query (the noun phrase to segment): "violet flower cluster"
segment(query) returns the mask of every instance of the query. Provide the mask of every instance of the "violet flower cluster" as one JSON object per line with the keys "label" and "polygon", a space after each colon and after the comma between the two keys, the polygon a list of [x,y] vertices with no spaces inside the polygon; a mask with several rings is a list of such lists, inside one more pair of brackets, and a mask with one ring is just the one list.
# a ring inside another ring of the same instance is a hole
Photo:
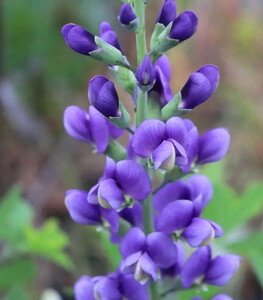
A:
{"label": "violet flower cluster", "polygon": [[[87,95],[91,105],[85,110],[75,106],[68,106],[64,113],[64,127],[69,136],[79,141],[93,145],[97,153],[106,155],[104,172],[97,184],[88,190],[70,190],[66,192],[65,203],[71,217],[76,222],[83,225],[96,226],[108,231],[110,242],[118,244],[122,259],[117,269],[108,275],[92,277],[84,275],[75,283],[74,290],[76,300],[156,300],[181,290],[194,289],[198,295],[191,300],[200,300],[198,293],[205,285],[222,286],[227,284],[237,270],[241,259],[233,254],[213,255],[211,243],[224,234],[219,224],[202,217],[202,212],[213,196],[212,186],[207,176],[196,174],[202,165],[218,161],[224,157],[228,149],[230,140],[228,130],[224,128],[214,128],[200,134],[195,124],[183,116],[205,101],[215,92],[219,82],[219,69],[213,65],[204,65],[190,75],[183,87],[175,94],[170,85],[171,68],[165,52],[191,37],[196,32],[198,20],[194,12],[185,11],[177,15],[174,0],[165,0],[160,8],[150,43],[150,50],[146,51],[144,32],[144,11],[148,2],[144,0],[126,1],[120,8],[118,19],[124,29],[136,33],[138,67],[133,67],[125,56],[117,35],[108,22],[102,22],[97,36],[78,25],[72,24],[64,25],[61,32],[66,44],[77,53],[91,57],[106,63],[122,88],[130,94],[135,108],[134,125],[131,121],[131,117],[120,100],[113,82],[103,76],[95,76],[88,83]],[[126,146],[121,145],[116,139],[127,132],[129,136]],[[217,294],[210,300],[231,300],[232,298],[224,294]]]}

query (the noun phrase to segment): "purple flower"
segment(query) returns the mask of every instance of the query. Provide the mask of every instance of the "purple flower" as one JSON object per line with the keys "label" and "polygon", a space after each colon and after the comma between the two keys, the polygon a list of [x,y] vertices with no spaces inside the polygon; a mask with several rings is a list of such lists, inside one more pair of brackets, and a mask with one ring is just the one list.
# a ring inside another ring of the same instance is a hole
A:
{"label": "purple flower", "polygon": [[102,76],[95,76],[90,80],[88,88],[88,96],[91,103],[96,109],[106,117],[118,117],[119,115],[118,111],[119,105],[119,98],[113,83],[106,78]]}
{"label": "purple flower", "polygon": [[76,106],[70,106],[65,109],[64,115],[64,127],[67,133],[73,138],[83,142],[90,143],[94,144],[98,152],[99,153],[103,153],[107,147],[108,143],[108,128],[105,120],[103,116],[94,108],[90,107],[88,112],[85,111]]}
{"label": "purple flower", "polygon": [[223,128],[215,128],[217,129],[213,129],[206,132],[200,137],[199,142],[199,150],[198,155],[197,164],[203,164],[208,163],[215,162],[219,160],[224,157],[229,147],[230,141],[230,136],[227,129]]}
{"label": "purple flower", "polygon": [[133,11],[133,10],[130,4],[129,3],[125,3],[120,7],[118,18],[120,23],[124,28],[128,30],[133,31],[135,30],[138,24],[137,18]]}
{"label": "purple flower", "polygon": [[73,50],[81,54],[86,55],[90,55],[90,51],[91,52],[98,49],[95,43],[95,39],[93,35],[80,26],[70,23],[72,24],[67,24],[62,27],[61,32],[61,33],[66,44]]}
{"label": "purple flower", "polygon": [[128,300],[138,300],[136,299],[144,300],[148,300],[147,291],[146,286],[143,286],[136,281],[129,275],[124,275],[118,271],[117,272],[108,274],[107,276],[98,276],[91,278],[87,276],[82,276],[76,283],[74,287],[74,292],[76,300],[94,300],[98,299],[105,300],[122,300],[124,296],[124,298]]}
{"label": "purple flower", "polygon": [[184,109],[192,109],[198,105],[205,101],[213,94],[217,87],[219,82],[219,72],[217,67],[213,65],[206,65],[196,71],[196,72],[192,73],[184,86],[181,91],[182,101],[179,108]]}
{"label": "purple flower", "polygon": [[175,19],[176,15],[176,8],[175,1],[173,0],[165,0],[160,10],[159,11],[156,21],[156,23],[159,23],[164,25],[165,26],[166,26]]}
{"label": "purple flower", "polygon": [[171,30],[169,34],[169,38],[181,41],[183,41],[189,38],[196,32],[198,20],[196,15],[191,11],[185,11],[182,13],[173,21]]}
{"label": "purple flower", "polygon": [[65,200],[65,204],[69,212],[72,219],[79,224],[86,225],[105,226],[109,228],[111,232],[116,233],[118,232],[119,225],[118,218],[118,214],[113,210],[108,210],[104,209],[98,205],[91,204],[87,202],[88,193],[84,191],[80,190],[69,190],[66,194]]}
{"label": "purple flower", "polygon": [[180,276],[182,285],[184,288],[188,288],[195,282],[201,282],[217,286],[221,286],[227,284],[237,270],[240,263],[240,257],[230,254],[219,256],[213,259],[211,257],[211,250],[209,246],[205,246],[197,249],[187,260],[183,266]]}
{"label": "purple flower", "polygon": [[155,80],[156,76],[155,68],[154,67],[148,55],[145,55],[145,56],[141,63],[138,67],[135,74],[137,81],[141,87],[145,87],[148,88],[152,86]]}
{"label": "purple flower", "polygon": [[142,200],[146,198],[150,192],[151,188],[150,180],[146,172],[142,166],[135,162],[130,160],[123,160],[116,163],[108,157],[107,158],[103,177],[100,179],[99,183],[94,186],[90,191],[88,195],[88,199],[89,203],[94,204],[100,203],[104,208],[112,208],[116,210],[119,210],[126,206],[131,204],[131,199],[138,200]]}
{"label": "purple flower", "polygon": [[143,158],[151,158],[155,169],[171,170],[175,165],[181,166],[186,165],[188,161],[185,149],[184,147],[187,143],[187,131],[183,120],[177,117],[173,117],[166,122],[166,124],[161,121],[152,119],[144,121],[136,130],[133,138],[132,145],[135,153],[139,156]]}
{"label": "purple flower", "polygon": [[209,220],[208,220],[201,218],[193,218],[190,225],[187,226],[183,231],[181,236],[186,240],[191,247],[199,247],[208,245],[215,238],[222,236],[223,234],[222,228],[217,224]]}
{"label": "purple flower", "polygon": [[73,138],[82,142],[94,144],[98,153],[103,153],[106,149],[108,145],[109,136],[116,138],[122,134],[123,130],[116,128],[116,126],[107,121],[93,106],[89,107],[89,111],[87,112],[76,106],[70,106],[65,109],[63,120],[64,124],[65,131]]}
{"label": "purple flower", "polygon": [[120,44],[119,44],[117,36],[115,32],[111,27],[111,26],[107,21],[106,23],[105,21],[100,24],[99,32],[100,30],[100,35],[101,39],[102,39],[109,44],[113,46],[122,52]]}
{"label": "purple flower", "polygon": [[185,199],[193,202],[193,206],[194,210],[193,212],[195,217],[200,215],[201,211],[207,204],[211,200],[212,194],[212,187],[211,183],[207,177],[203,175],[193,175],[184,180],[178,180],[174,182],[167,184],[156,192],[153,197],[153,207],[157,214],[158,214],[163,210],[166,205],[174,201]]}
{"label": "purple flower", "polygon": [[167,103],[172,99],[173,95],[172,91],[169,84],[171,71],[169,61],[166,55],[162,55],[155,63],[154,65],[156,74],[156,80],[152,88],[149,92],[149,98],[157,98],[157,101],[159,101],[161,105],[165,105]]}
{"label": "purple flower", "polygon": [[134,274],[134,278],[144,284],[150,276],[155,281],[158,277],[158,269],[162,268],[164,269],[169,267],[176,263],[177,259],[177,247],[170,238],[161,232],[157,232],[151,233],[147,236],[138,228],[132,228],[127,232],[122,241],[120,247],[120,251],[123,258],[123,261],[121,265],[121,271],[125,274]]}

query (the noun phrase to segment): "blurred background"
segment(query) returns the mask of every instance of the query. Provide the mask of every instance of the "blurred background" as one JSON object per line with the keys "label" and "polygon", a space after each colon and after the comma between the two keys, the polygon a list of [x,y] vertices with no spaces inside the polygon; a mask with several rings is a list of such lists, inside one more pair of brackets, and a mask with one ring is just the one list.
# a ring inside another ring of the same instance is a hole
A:
{"label": "blurred background", "polygon": [[[88,101],[86,96],[87,82],[94,75],[108,75],[106,65],[68,50],[60,35],[60,29],[66,23],[76,23],[96,34],[100,21],[107,20],[118,34],[126,55],[131,61],[135,61],[134,34],[127,33],[118,25],[117,16],[121,1],[97,0],[0,0],[0,112],[1,128],[0,151],[0,238],[0,298],[7,300],[47,300],[72,299],[71,287],[75,279],[82,274],[97,275],[111,271],[118,261],[117,254],[109,258],[117,249],[106,243],[107,235],[97,232],[92,228],[86,228],[72,222],[64,206],[64,191],[73,188],[89,189],[99,179],[105,160],[93,154],[91,147],[77,142],[66,136],[62,124],[64,107],[75,104],[87,109]],[[229,127],[232,139],[231,147],[223,165],[214,164],[203,170],[211,177],[215,187],[215,196],[205,214],[223,226],[227,236],[217,247],[240,254],[244,257],[241,269],[226,291],[238,300],[263,300],[263,266],[262,210],[263,206],[263,51],[262,20],[263,0],[177,0],[178,12],[187,9],[194,10],[199,18],[199,28],[194,37],[168,53],[173,72],[171,85],[175,93],[180,89],[190,74],[204,64],[216,64],[221,70],[221,82],[215,95],[207,102],[199,107],[189,116],[201,131],[218,126]],[[149,1],[147,16],[148,38],[152,30],[158,9],[162,1]],[[192,296],[181,293],[176,299],[188,300]],[[120,91],[121,98],[128,100],[128,95]]]}

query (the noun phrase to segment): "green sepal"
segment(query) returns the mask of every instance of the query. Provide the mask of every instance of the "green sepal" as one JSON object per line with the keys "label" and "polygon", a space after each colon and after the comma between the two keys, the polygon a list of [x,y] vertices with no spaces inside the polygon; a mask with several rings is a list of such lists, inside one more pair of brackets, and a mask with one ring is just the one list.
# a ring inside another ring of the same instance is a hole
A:
{"label": "green sepal", "polygon": [[110,122],[116,126],[121,129],[125,129],[129,128],[130,116],[128,112],[122,103],[119,103],[120,115],[119,117],[110,117],[108,118]]}
{"label": "green sepal", "polygon": [[110,139],[108,146],[104,152],[104,154],[108,156],[114,160],[115,161],[125,160],[126,158],[126,150],[120,143],[113,139]]}
{"label": "green sepal", "polygon": [[181,42],[178,40],[169,38],[168,36],[170,32],[172,25],[172,21],[168,26],[164,28],[164,26],[160,24],[156,24],[156,30],[155,28],[151,42],[151,57],[154,62],[157,59],[164,53],[170,49],[178,45]]}
{"label": "green sepal", "polygon": [[129,25],[127,25],[121,24],[122,27],[126,30],[130,32],[134,32],[136,31],[138,26],[138,22],[137,18],[135,19],[132,21],[131,21]]}
{"label": "green sepal", "polygon": [[134,89],[136,82],[136,80],[133,72],[126,68],[120,66],[116,66],[116,67],[110,69],[112,73],[122,88],[128,93],[132,96],[134,96]]}
{"label": "green sepal", "polygon": [[170,118],[176,116],[181,116],[191,111],[191,109],[179,109],[179,106],[181,102],[181,93],[179,92],[176,94],[175,94],[173,98],[163,107],[161,112],[163,121],[167,121]]}
{"label": "green sepal", "polygon": [[95,36],[95,42],[99,49],[90,52],[89,54],[94,58],[103,62],[114,65],[119,65],[127,68],[131,68],[127,59],[118,49],[106,42],[104,40],[97,36]]}

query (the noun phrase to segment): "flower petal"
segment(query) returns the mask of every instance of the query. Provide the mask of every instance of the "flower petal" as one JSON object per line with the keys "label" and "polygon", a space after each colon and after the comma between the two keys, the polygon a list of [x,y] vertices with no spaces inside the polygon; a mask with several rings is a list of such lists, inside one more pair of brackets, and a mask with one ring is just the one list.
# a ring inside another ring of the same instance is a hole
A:
{"label": "flower petal", "polygon": [[210,242],[214,237],[215,233],[213,227],[210,223],[210,222],[202,218],[194,218],[189,226],[186,227],[183,232],[182,235],[191,247],[197,247],[204,246],[210,243]]}
{"label": "flower petal", "polygon": [[152,159],[154,164],[154,168],[156,169],[160,169],[159,168],[166,171],[170,171],[174,168],[175,162],[175,149],[173,145],[170,141],[163,141],[153,152]]}
{"label": "flower petal", "polygon": [[205,246],[205,247],[198,248],[187,260],[183,266],[182,269],[180,276],[182,285],[185,288],[189,288],[199,276],[203,275],[206,271],[209,266],[209,265],[211,258],[211,250],[209,246]]}
{"label": "flower petal", "polygon": [[124,201],[124,196],[122,190],[121,190],[113,179],[106,179],[101,182],[98,191],[98,198],[100,203],[102,207],[107,208],[112,208],[116,210],[120,208]]}
{"label": "flower petal", "polygon": [[155,65],[156,67],[158,66],[168,81],[170,80],[171,74],[171,68],[168,57],[164,54],[160,57],[160,58],[155,61]]}
{"label": "flower petal", "polygon": [[124,160],[118,162],[116,166],[116,175],[115,179],[118,184],[123,191],[132,198],[136,200],[142,200],[146,198],[150,192],[151,188],[151,183],[148,175],[142,166],[135,162],[130,160]]}
{"label": "flower petal", "polygon": [[157,212],[161,212],[163,209],[167,204],[176,200],[186,199],[191,200],[190,188],[189,187],[185,182],[181,180],[177,180],[177,181],[170,183],[167,184],[156,192],[153,197],[153,200],[152,198],[154,208]]}
{"label": "flower petal", "polygon": [[108,179],[113,178],[115,177],[116,169],[116,165],[115,161],[111,158],[107,156],[106,159],[105,167],[104,168],[103,179]]}
{"label": "flower petal", "polygon": [[128,231],[124,237],[120,246],[120,252],[121,254],[124,259],[131,255],[132,254],[139,251],[143,251],[145,248],[146,239],[144,233],[138,228],[134,227]]}
{"label": "flower petal", "polygon": [[229,147],[230,141],[230,137],[227,129],[223,128],[217,128],[208,131],[203,134],[200,138],[199,143],[199,150],[197,163],[200,164],[215,162],[223,158],[227,151]]}
{"label": "flower petal", "polygon": [[124,208],[119,214],[122,218],[128,222],[133,226],[141,228],[142,226],[142,206],[141,204],[137,202],[136,204],[135,202],[131,208],[129,207]]}
{"label": "flower petal", "polygon": [[124,297],[130,300],[148,300],[147,286],[145,285],[141,285],[138,281],[134,280],[133,276],[131,275],[123,275],[121,281],[122,293]]}
{"label": "flower petal", "polygon": [[238,256],[230,254],[219,256],[218,256],[214,259],[212,261],[210,265],[205,274],[204,282],[211,285],[220,286],[226,285],[232,277],[237,270],[239,266],[241,260]]}
{"label": "flower petal", "polygon": [[87,192],[86,192],[79,190],[71,190],[66,193],[65,202],[65,204],[69,212],[72,219],[76,222],[80,224],[89,225],[100,225],[101,221],[100,214],[100,207],[97,205],[92,205],[87,202]]}
{"label": "flower petal", "polygon": [[98,199],[98,191],[100,184],[99,182],[98,184],[94,185],[90,190],[88,193],[87,197],[87,201],[91,204],[99,204]]}
{"label": "flower petal", "polygon": [[161,144],[161,143],[165,138],[165,124],[162,122],[158,120],[150,119],[152,120],[147,120],[142,123],[136,130],[133,138],[132,145],[134,150],[137,155],[144,158],[149,157],[153,154],[152,153],[157,146]]}
{"label": "flower petal", "polygon": [[173,144],[176,151],[176,157],[175,164],[179,166],[184,166],[188,164],[188,160],[186,152],[184,148],[181,144],[176,141],[172,139],[169,139]]}
{"label": "flower petal", "polygon": [[92,138],[91,137],[90,126],[88,118],[88,113],[76,106],[70,106],[65,109],[63,119],[64,127],[67,133],[73,138],[83,142],[90,143]]}
{"label": "flower petal", "polygon": [[217,295],[210,299],[213,300],[233,300],[233,298],[225,294],[219,294]]}
{"label": "flower petal", "polygon": [[91,300],[95,300],[93,292],[94,284],[88,276],[83,276],[78,279],[74,286],[74,291],[75,299],[78,300],[85,300],[89,299]]}
{"label": "flower petal", "polygon": [[122,296],[118,288],[118,281],[110,278],[104,277],[97,282],[94,287],[94,294],[101,300],[122,300]]}
{"label": "flower petal", "polygon": [[124,259],[121,264],[121,272],[123,272],[125,274],[132,274],[134,273],[138,262],[142,254],[142,251],[138,251],[138,252],[133,253]]}
{"label": "flower petal", "polygon": [[173,233],[175,231],[183,228],[188,225],[191,221],[193,217],[193,204],[191,201],[187,200],[178,200],[172,202],[165,206],[165,207],[157,218],[156,227],[158,231],[161,231],[167,234]]}
{"label": "flower petal", "polygon": [[159,268],[167,268],[176,263],[177,259],[177,248],[175,244],[173,243],[172,239],[165,234],[161,232],[154,232],[150,234],[149,234],[146,239],[147,247],[147,252],[151,258],[156,264]]}
{"label": "flower petal", "polygon": [[183,119],[182,119],[178,117],[171,117],[166,123],[166,137],[174,140],[179,143],[183,146],[186,144],[187,136],[187,130],[184,123]]}
{"label": "flower petal", "polygon": [[106,121],[99,111],[97,111],[94,107],[90,106],[89,109],[89,114],[90,126],[91,134],[93,141],[96,146],[98,153],[102,153],[106,150],[108,143],[108,137],[109,135],[107,126]]}
{"label": "flower petal", "polygon": [[[143,283],[148,280],[146,279],[148,278],[144,278],[144,274],[150,275],[154,281],[157,279],[156,266],[152,259],[150,257],[147,253],[143,253],[138,263],[137,269],[135,275],[136,278],[134,279],[138,280]],[[137,274],[140,273],[142,274]]]}

